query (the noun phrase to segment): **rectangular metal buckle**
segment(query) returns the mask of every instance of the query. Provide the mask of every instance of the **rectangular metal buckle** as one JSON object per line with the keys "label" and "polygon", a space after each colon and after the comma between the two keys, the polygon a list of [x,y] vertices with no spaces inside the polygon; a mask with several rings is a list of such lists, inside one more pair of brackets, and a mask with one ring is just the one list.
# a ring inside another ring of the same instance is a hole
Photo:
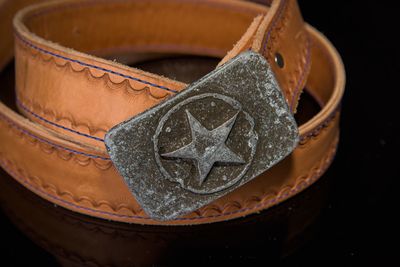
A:
{"label": "rectangular metal buckle", "polygon": [[126,182],[129,188],[146,213],[152,218],[158,220],[170,220],[195,210],[219,198],[253,179],[270,168],[291,153],[297,145],[299,138],[297,124],[274,77],[268,62],[258,53],[247,50],[191,85],[179,94],[133,118],[114,127],[106,134],[105,141],[108,152],[115,166]]}

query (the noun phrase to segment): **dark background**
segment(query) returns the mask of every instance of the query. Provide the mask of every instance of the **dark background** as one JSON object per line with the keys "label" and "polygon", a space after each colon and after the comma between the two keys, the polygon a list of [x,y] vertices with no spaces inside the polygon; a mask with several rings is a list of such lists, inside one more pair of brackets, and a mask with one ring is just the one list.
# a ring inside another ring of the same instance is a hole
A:
{"label": "dark background", "polygon": [[[326,203],[313,227],[311,238],[307,238],[299,247],[289,254],[273,260],[273,265],[294,266],[318,265],[323,266],[336,266],[381,265],[385,264],[400,265],[396,253],[400,246],[397,237],[399,225],[394,220],[399,210],[398,191],[396,180],[398,176],[399,145],[398,92],[399,67],[400,61],[397,37],[399,33],[399,9],[382,1],[309,1],[301,0],[300,4],[305,20],[325,34],[333,43],[339,51],[346,67],[347,81],[341,120],[341,138],[338,153],[335,160],[325,176],[314,186],[319,187],[323,180],[330,180]],[[32,242],[13,225],[4,214],[0,211],[0,262],[0,266],[54,266],[56,261],[46,252]],[[205,265],[241,263],[250,266],[264,266],[271,265],[271,258],[262,256],[261,249],[252,255],[226,248],[221,258],[207,257],[207,252],[198,252],[198,264]]]}

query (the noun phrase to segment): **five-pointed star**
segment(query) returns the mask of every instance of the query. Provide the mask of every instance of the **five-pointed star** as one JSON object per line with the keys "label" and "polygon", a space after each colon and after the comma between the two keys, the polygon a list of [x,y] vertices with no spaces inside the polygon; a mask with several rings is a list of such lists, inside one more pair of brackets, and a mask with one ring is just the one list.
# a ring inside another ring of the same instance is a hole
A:
{"label": "five-pointed star", "polygon": [[186,112],[191,131],[191,143],[171,152],[160,155],[166,157],[176,158],[191,159],[196,161],[199,175],[199,184],[201,185],[207,177],[213,166],[216,162],[241,164],[245,163],[243,159],[228,148],[225,143],[237,118],[237,114],[221,125],[213,130],[209,130],[202,125],[187,109]]}

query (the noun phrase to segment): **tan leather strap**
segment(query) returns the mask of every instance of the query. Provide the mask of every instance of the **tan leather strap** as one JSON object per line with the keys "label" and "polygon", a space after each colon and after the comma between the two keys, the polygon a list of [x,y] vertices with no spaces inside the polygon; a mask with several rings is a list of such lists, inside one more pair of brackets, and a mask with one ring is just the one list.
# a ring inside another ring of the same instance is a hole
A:
{"label": "tan leather strap", "polygon": [[[69,209],[99,217],[121,221],[155,224],[141,209],[114,168],[104,148],[103,140],[105,132],[111,127],[149,108],[186,87],[183,83],[91,55],[105,56],[126,53],[144,54],[164,53],[215,56],[222,58],[221,64],[248,48],[262,53],[269,61],[290,107],[295,111],[301,91],[306,83],[309,91],[324,107],[315,117],[300,127],[302,142],[292,155],[269,171],[235,191],[189,215],[163,224],[191,224],[225,220],[241,216],[270,207],[300,191],[320,176],[330,163],[337,145],[338,131],[338,109],[344,86],[344,71],[339,57],[329,42],[316,31],[303,23],[296,1],[291,0],[273,1],[270,8],[248,2],[215,0],[201,1],[126,1],[74,1],[68,0],[31,6],[18,13],[14,20],[17,106],[27,120],[0,103],[0,162],[5,169],[28,188],[45,198]],[[4,47],[2,54],[10,55],[10,47]],[[275,62],[275,57],[283,57],[283,65]],[[9,38],[6,30],[0,35]]]}
{"label": "tan leather strap", "polygon": [[[275,73],[292,108],[295,109],[298,97],[303,87],[310,68],[310,42],[295,1],[275,1],[269,11],[261,6],[240,1],[170,1],[163,1],[66,1],[40,5],[29,8],[20,13],[15,20],[17,82],[16,87],[20,110],[30,119],[59,132],[101,148],[105,132],[113,126],[145,110],[186,87],[186,84],[86,54],[81,52],[93,54],[118,51],[142,53],[180,53],[223,57],[243,35],[242,39],[223,61],[249,48],[262,53],[271,61]],[[284,68],[280,69],[274,61],[275,53],[280,53],[286,60]],[[95,99],[88,105],[88,99]]]}

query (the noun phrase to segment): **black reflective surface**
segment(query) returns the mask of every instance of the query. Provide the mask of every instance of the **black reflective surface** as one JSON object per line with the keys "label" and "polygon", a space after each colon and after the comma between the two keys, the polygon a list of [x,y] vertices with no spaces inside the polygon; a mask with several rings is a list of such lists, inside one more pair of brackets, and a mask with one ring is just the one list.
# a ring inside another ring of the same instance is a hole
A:
{"label": "black reflective surface", "polygon": [[397,33],[398,17],[396,8],[376,1],[299,1],[306,21],[320,29],[331,39],[343,57],[347,73],[347,89],[343,105],[340,146],[335,160],[326,174],[314,185],[302,193],[279,206],[257,215],[225,223],[195,227],[170,228],[148,227],[111,223],[83,216],[55,207],[30,193],[0,171],[0,200],[2,208],[0,215],[0,266],[59,266],[59,262],[67,266],[110,266],[110,261],[125,266],[177,266],[228,266],[237,264],[247,266],[398,266],[398,224],[395,219],[398,211],[398,165],[399,155],[398,82],[400,58],[398,44],[394,37]]}

